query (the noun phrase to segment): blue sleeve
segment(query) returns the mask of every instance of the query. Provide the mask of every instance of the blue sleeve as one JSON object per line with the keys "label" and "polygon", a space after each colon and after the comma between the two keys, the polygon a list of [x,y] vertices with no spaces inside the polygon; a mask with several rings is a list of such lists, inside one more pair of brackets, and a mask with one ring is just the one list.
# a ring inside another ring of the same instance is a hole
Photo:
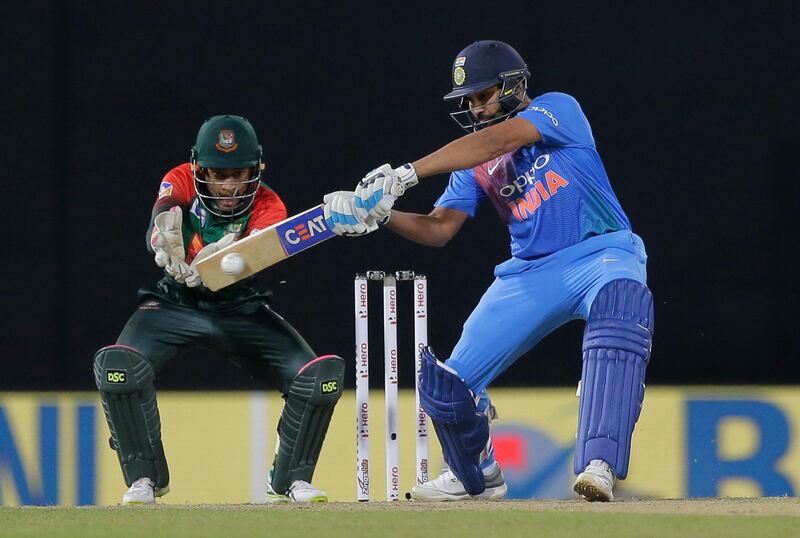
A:
{"label": "blue sleeve", "polygon": [[469,217],[474,217],[477,207],[485,194],[475,180],[473,170],[462,170],[451,173],[450,180],[448,185],[445,191],[434,204],[435,207],[444,207],[461,211],[469,215]]}
{"label": "blue sleeve", "polygon": [[579,104],[572,96],[563,93],[551,92],[542,95],[534,99],[526,109],[517,115],[533,123],[542,136],[542,142],[549,146],[594,146],[595,144],[590,125]]}

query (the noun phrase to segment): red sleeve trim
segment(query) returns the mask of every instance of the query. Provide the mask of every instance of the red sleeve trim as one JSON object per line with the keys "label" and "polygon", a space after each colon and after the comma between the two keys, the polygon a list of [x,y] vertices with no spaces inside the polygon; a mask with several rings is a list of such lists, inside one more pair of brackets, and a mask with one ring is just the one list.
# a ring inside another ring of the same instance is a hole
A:
{"label": "red sleeve trim", "polygon": [[154,207],[170,207],[175,205],[179,205],[187,209],[191,201],[195,196],[195,190],[193,178],[189,163],[185,163],[177,166],[167,172],[161,181]]}
{"label": "red sleeve trim", "polygon": [[276,193],[264,185],[260,185],[254,203],[251,217],[243,236],[247,236],[255,231],[264,229],[276,223],[286,219],[288,215],[287,210],[283,202]]}

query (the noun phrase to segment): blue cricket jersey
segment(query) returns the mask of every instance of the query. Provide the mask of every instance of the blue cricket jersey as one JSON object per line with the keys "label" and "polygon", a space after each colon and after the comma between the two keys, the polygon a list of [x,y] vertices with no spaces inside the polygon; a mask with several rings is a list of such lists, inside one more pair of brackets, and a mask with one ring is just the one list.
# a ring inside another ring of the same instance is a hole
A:
{"label": "blue cricket jersey", "polygon": [[512,256],[527,260],[545,256],[597,235],[623,230],[630,230],[631,226],[614,193],[595,145],[590,126],[577,101],[567,94],[554,92],[536,97],[524,111],[519,112],[516,117],[523,118],[534,124],[541,134],[542,140],[534,145],[518,149],[472,169],[452,172],[447,189],[434,205],[460,210],[472,217],[481,200],[488,196],[510,231]]}

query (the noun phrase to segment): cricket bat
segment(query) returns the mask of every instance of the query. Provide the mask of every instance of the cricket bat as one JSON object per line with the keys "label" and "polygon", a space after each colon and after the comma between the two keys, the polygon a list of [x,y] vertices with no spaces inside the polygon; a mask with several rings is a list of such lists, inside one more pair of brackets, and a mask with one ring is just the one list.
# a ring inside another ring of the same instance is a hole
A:
{"label": "cricket bat", "polygon": [[[298,253],[316,245],[336,235],[328,227],[323,213],[324,203],[316,206],[248,236],[232,244],[197,263],[196,267],[206,287],[214,292],[251,276]],[[239,253],[245,261],[245,268],[241,273],[233,275],[225,273],[221,268],[220,262],[225,255],[231,253]]]}

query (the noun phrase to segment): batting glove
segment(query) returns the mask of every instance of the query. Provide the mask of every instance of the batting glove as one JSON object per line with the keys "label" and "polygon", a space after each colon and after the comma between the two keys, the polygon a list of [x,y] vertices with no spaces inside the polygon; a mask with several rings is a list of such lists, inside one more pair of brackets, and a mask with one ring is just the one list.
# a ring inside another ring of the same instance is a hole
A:
{"label": "batting glove", "polygon": [[357,199],[354,193],[350,191],[338,191],[324,195],[324,216],[329,229],[338,235],[355,236],[364,235],[376,230],[378,226],[376,219],[368,215],[357,215],[354,207]]}
{"label": "batting glove", "polygon": [[418,177],[412,164],[408,163],[393,170],[389,164],[385,164],[368,173],[357,185],[355,191],[356,198],[355,207],[358,214],[364,216],[369,215],[380,221],[387,217],[396,199],[403,195],[407,189],[412,187],[418,183]]}

